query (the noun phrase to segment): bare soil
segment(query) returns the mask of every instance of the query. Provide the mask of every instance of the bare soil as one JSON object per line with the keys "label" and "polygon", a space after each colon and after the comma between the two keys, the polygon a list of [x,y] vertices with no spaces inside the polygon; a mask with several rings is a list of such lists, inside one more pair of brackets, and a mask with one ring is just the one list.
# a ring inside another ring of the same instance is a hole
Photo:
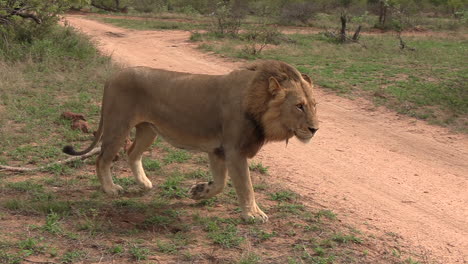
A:
{"label": "bare soil", "polygon": [[[315,93],[318,99],[321,128],[312,142],[306,145],[295,140],[285,143],[275,143],[265,146],[256,158],[269,168],[270,173],[280,183],[300,193],[305,203],[318,203],[337,212],[344,221],[371,233],[380,234],[386,233],[401,237],[408,249],[438,263],[468,263],[468,139],[466,135],[456,134],[444,128],[435,126],[376,107],[371,103],[362,99],[352,100],[340,97],[318,88]],[[176,71],[211,74],[226,74],[243,63],[235,62],[198,51],[196,45],[188,41],[190,33],[182,31],[138,31],[119,28],[86,19],[82,16],[67,16],[66,20],[73,26],[92,37],[104,53],[112,56],[115,61],[128,66],[142,65]]]}

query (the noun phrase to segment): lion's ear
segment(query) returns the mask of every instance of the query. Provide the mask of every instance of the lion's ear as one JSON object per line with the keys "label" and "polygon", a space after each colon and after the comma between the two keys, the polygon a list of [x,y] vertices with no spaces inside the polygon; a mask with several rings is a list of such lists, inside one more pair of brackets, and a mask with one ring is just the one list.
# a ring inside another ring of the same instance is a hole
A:
{"label": "lion's ear", "polygon": [[306,74],[301,74],[303,79],[309,83],[311,85],[312,85],[312,81],[310,77]]}
{"label": "lion's ear", "polygon": [[270,77],[269,80],[269,92],[274,96],[276,95],[283,89],[276,78],[272,77]]}

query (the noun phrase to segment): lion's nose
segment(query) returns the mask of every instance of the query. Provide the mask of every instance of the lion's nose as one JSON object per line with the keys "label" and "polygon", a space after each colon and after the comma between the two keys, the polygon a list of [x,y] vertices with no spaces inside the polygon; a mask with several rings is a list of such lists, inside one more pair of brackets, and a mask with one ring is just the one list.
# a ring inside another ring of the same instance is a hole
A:
{"label": "lion's nose", "polygon": [[309,130],[312,134],[313,136],[318,130],[318,128],[308,127]]}

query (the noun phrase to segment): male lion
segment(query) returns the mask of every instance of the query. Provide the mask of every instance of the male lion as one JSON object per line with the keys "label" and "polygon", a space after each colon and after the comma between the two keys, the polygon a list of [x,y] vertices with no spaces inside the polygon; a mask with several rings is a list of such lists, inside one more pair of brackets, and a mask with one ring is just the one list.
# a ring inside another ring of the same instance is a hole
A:
{"label": "male lion", "polygon": [[236,190],[244,219],[258,219],[265,222],[268,218],[256,203],[250,176],[247,158],[253,158],[265,142],[287,140],[295,135],[301,141],[308,142],[318,129],[318,121],[316,115],[316,103],[312,93],[312,83],[308,75],[302,75],[293,67],[283,62],[275,61],[259,61],[225,75],[217,76],[174,72],[144,67],[127,68],[113,76],[105,85],[100,123],[94,141],[87,149],[78,152],[68,145],[62,150],[69,155],[82,155],[93,149],[102,140],[101,150],[96,163],[96,170],[104,192],[115,195],[123,188],[113,183],[110,169],[112,161],[124,143],[131,129],[136,126],[135,140],[128,152],[129,164],[137,182],[145,188],[152,188],[152,184],[146,176],[142,166],[142,154],[152,143],[158,134],[174,146],[185,149],[207,152],[214,181],[195,184],[190,191],[193,199],[207,199],[221,192],[226,185],[228,171]]}

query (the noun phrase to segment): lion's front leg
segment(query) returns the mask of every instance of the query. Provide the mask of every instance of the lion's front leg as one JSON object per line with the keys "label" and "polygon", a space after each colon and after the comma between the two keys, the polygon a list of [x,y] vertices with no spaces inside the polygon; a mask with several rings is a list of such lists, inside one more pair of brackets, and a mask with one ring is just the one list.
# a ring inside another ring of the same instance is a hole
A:
{"label": "lion's front leg", "polygon": [[209,159],[211,172],[213,176],[213,181],[209,182],[204,182],[193,185],[190,190],[190,194],[192,198],[196,200],[203,199],[208,199],[222,192],[226,184],[227,178],[227,173],[226,164],[224,158],[217,155],[213,153],[208,154]]}
{"label": "lion's front leg", "polygon": [[229,175],[231,178],[237,194],[238,196],[239,204],[242,210],[242,217],[246,220],[260,220],[261,222],[265,222],[268,220],[268,216],[259,208],[255,200],[254,192],[252,184],[248,165],[247,158],[243,157],[239,155],[231,156],[227,159],[227,166]]}

